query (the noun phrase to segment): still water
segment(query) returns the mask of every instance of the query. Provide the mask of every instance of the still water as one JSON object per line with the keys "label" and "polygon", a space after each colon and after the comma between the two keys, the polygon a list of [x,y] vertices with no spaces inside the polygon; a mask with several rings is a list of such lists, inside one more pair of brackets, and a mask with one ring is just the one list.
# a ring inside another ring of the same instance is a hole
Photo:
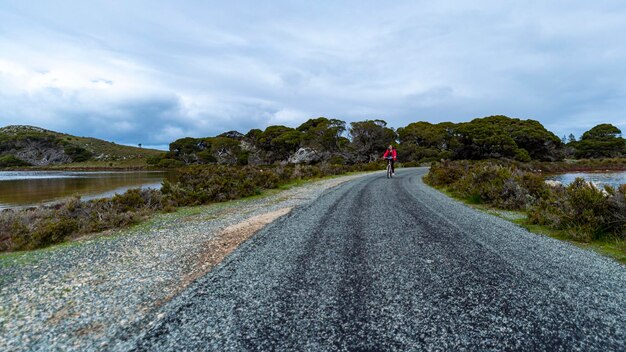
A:
{"label": "still water", "polygon": [[137,171],[121,172],[84,172],[62,171],[0,171],[0,209],[31,206],[50,203],[78,194],[84,200],[111,196],[117,193],[122,193],[131,188],[160,188],[163,180],[173,178],[173,174],[162,172]]}
{"label": "still water", "polygon": [[622,184],[626,184],[626,172],[607,172],[587,173],[583,172],[577,173],[569,173],[554,175],[547,177],[547,179],[552,180],[559,181],[566,185],[571,183],[577,178],[582,178],[588,181],[591,181],[600,185],[609,185],[615,187],[617,187]]}

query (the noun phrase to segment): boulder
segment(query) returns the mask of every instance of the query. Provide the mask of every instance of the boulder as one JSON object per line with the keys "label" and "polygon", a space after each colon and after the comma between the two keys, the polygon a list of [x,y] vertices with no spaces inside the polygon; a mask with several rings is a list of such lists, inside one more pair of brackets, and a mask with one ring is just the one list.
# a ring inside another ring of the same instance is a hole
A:
{"label": "boulder", "polygon": [[548,186],[552,188],[560,187],[563,186],[562,182],[554,180],[546,180],[545,183]]}
{"label": "boulder", "polygon": [[317,162],[321,160],[322,156],[316,151],[310,148],[299,148],[293,155],[289,157],[288,162],[293,164],[310,163]]}

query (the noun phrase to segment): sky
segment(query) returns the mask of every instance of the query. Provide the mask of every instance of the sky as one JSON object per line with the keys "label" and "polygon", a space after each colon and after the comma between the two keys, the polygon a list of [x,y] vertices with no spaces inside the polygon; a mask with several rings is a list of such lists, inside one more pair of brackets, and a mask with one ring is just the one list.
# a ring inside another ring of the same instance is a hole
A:
{"label": "sky", "polygon": [[349,121],[382,119],[395,129],[416,121],[459,122],[496,114],[538,120],[557,135],[580,134],[599,123],[611,123],[626,132],[626,1],[495,1],[181,1],[0,1],[0,125],[27,124],[82,136],[92,136],[124,144],[166,148],[171,141],[185,136],[204,137],[230,130],[246,131],[278,124],[295,127],[310,118],[322,116]]}

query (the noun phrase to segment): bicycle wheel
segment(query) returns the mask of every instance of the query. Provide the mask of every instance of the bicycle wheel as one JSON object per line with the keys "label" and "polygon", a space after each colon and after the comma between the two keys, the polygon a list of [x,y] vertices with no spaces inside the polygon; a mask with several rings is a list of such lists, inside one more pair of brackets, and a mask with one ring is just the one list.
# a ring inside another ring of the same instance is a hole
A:
{"label": "bicycle wheel", "polygon": [[388,162],[387,169],[387,178],[391,178],[392,177],[391,164],[392,163]]}

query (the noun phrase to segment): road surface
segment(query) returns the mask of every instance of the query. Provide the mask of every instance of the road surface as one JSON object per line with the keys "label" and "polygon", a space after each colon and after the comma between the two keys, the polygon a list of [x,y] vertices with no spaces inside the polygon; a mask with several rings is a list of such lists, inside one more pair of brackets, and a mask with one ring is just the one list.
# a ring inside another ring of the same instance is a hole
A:
{"label": "road surface", "polygon": [[563,242],[530,233],[512,223],[470,208],[453,200],[423,184],[421,179],[427,169],[399,169],[395,178],[388,180],[383,173],[372,174],[340,186],[268,226],[243,245],[210,273],[198,280],[164,307],[159,320],[133,340],[131,350],[163,350],[256,351],[283,350],[333,351],[426,350],[622,350],[626,349],[626,268],[613,261]]}

